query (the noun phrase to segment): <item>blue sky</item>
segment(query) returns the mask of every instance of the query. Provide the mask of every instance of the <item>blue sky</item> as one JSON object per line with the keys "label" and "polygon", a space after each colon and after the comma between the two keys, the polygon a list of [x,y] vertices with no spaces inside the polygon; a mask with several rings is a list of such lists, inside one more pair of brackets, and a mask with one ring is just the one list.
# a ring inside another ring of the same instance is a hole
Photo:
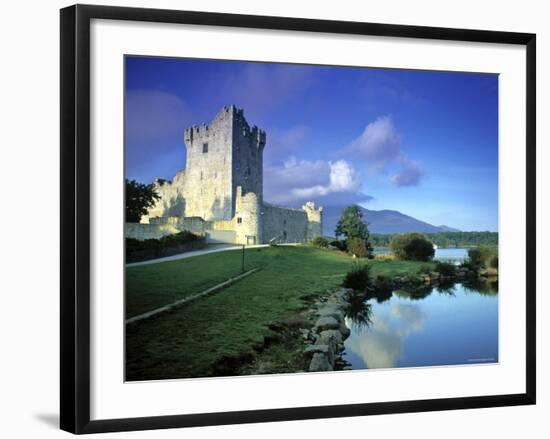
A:
{"label": "blue sky", "polygon": [[185,166],[184,128],[194,124],[209,123],[222,106],[233,104],[243,109],[248,122],[267,131],[267,142],[264,155],[264,199],[276,204],[297,206],[310,199],[321,205],[342,205],[358,203],[369,209],[390,209],[399,211],[435,225],[446,225],[464,230],[498,230],[498,75],[458,73],[347,67],[297,65],[162,58],[126,57],[125,122],[126,175],[146,183],[158,177],[170,179]]}

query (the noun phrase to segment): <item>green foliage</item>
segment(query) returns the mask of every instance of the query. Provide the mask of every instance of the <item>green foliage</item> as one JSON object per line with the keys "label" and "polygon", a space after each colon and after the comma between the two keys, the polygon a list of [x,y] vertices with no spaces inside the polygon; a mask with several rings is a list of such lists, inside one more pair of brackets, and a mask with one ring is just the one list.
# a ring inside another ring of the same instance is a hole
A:
{"label": "green foliage", "polygon": [[126,192],[126,222],[139,223],[142,216],[146,214],[149,208],[153,207],[155,203],[160,197],[156,192],[153,184],[146,185],[133,180],[126,179],[125,178]]}
{"label": "green foliage", "polygon": [[365,290],[368,285],[369,279],[369,267],[365,265],[358,265],[348,272],[345,277],[342,285],[346,288],[350,288],[356,291],[361,292]]}
{"label": "green foliage", "polygon": [[480,246],[468,250],[469,261],[472,266],[478,268],[480,267],[485,268],[491,267],[494,268],[498,268],[498,248],[491,246]]}
{"label": "green foliage", "polygon": [[313,239],[312,244],[317,247],[323,248],[327,248],[329,244],[329,240],[322,236],[317,236],[317,237]]}
{"label": "green foliage", "polygon": [[369,232],[367,223],[363,219],[363,214],[359,206],[353,205],[344,209],[339,220],[336,225],[335,234],[336,237],[343,236],[348,240],[352,238],[358,238],[364,240],[368,251],[373,250],[370,246],[369,239],[370,234]]}
{"label": "green foliage", "polygon": [[330,245],[342,251],[347,251],[347,244],[345,240],[334,240],[330,242]]}
{"label": "green foliage", "polygon": [[356,257],[363,258],[368,257],[370,253],[367,248],[365,240],[361,238],[354,237],[347,240],[347,249],[350,255],[355,255]]}
{"label": "green foliage", "polygon": [[432,267],[428,265],[424,265],[420,267],[417,273],[420,274],[429,274],[433,271],[438,271]]}
{"label": "green foliage", "polygon": [[[496,246],[498,245],[498,232],[492,232],[485,231],[481,232],[451,232],[425,233],[426,237],[440,248],[453,247],[467,247],[483,245]],[[388,247],[395,234],[388,234],[370,233],[370,243],[375,247]]]}
{"label": "green foliage", "polygon": [[434,271],[439,273],[444,276],[454,276],[456,273],[456,269],[455,265],[452,264],[447,262],[440,261],[436,261]]}
{"label": "green foliage", "polygon": [[390,243],[390,247],[395,256],[399,259],[405,260],[428,261],[433,258],[435,251],[431,242],[423,234],[417,233],[405,233],[407,234],[395,235]]}
{"label": "green foliage", "polygon": [[126,238],[126,254],[141,250],[155,249],[159,249],[171,247],[181,244],[202,239],[204,239],[188,231],[182,231],[175,234],[165,236],[158,239],[148,239],[142,241],[130,238]]}
{"label": "green foliage", "polygon": [[378,291],[391,291],[393,288],[393,282],[391,278],[385,276],[379,275],[375,278],[374,284],[374,288]]}

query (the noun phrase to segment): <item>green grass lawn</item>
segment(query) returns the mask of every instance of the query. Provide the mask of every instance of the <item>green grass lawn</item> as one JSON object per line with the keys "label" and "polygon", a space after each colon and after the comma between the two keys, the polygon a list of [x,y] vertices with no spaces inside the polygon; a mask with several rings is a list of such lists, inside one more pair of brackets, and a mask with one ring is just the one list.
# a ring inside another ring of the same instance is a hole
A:
{"label": "green grass lawn", "polygon": [[[304,246],[300,247],[280,246],[246,250],[245,262],[246,268],[261,267],[259,271],[225,289],[155,318],[130,325],[126,328],[126,371],[128,380],[140,380],[206,376],[232,373],[232,364],[252,360],[265,340],[275,336],[273,327],[281,324],[307,326],[307,316],[304,312],[308,307],[305,298],[325,294],[328,289],[337,287],[354,263],[353,259],[343,253]],[[178,299],[201,291],[240,273],[241,269],[241,251],[222,252],[169,262],[126,268],[126,312],[129,317],[172,302]],[[398,261],[370,261],[372,275],[388,276],[416,272],[422,263]]]}

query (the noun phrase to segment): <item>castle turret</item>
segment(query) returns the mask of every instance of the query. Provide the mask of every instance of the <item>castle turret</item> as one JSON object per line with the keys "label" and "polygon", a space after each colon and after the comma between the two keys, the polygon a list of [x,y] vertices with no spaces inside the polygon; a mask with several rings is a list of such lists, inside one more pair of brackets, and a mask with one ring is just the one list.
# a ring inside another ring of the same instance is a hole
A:
{"label": "castle turret", "polygon": [[306,238],[307,241],[310,241],[319,236],[322,236],[323,207],[316,208],[314,202],[309,201],[305,203],[305,205],[301,207],[306,213],[307,217]]}
{"label": "castle turret", "polygon": [[261,210],[261,205],[258,196],[253,192],[249,192],[243,195],[242,187],[238,186],[236,190],[236,209],[234,223],[236,238],[236,243],[240,244],[251,245],[262,243]]}

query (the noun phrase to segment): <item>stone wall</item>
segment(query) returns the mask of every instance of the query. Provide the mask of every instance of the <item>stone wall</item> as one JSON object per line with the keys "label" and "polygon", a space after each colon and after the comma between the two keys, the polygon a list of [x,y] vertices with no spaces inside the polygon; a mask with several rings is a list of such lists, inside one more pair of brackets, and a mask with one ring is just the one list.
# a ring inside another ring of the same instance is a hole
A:
{"label": "stone wall", "polygon": [[301,208],[305,211],[308,220],[307,224],[306,235],[306,240],[311,241],[315,238],[322,235],[323,209],[322,207],[316,208],[314,202],[308,202]]}
{"label": "stone wall", "polygon": [[151,224],[129,223],[125,223],[125,237],[140,240],[140,241],[148,239],[159,239],[164,236],[170,235],[179,232],[180,230],[172,224]]}
{"label": "stone wall", "polygon": [[186,179],[184,191],[184,195],[186,202],[185,216],[198,216],[207,221],[216,220],[231,219],[233,215],[233,178],[232,173],[233,151],[233,131],[234,107],[223,107],[209,125],[204,124],[185,129],[185,142],[187,150],[186,171]]}
{"label": "stone wall", "polygon": [[261,217],[262,217],[264,241],[268,243],[271,239],[275,238],[276,242],[285,243],[293,243],[304,242],[306,239],[307,215],[303,210],[287,208],[275,206],[268,204],[264,204]]}
{"label": "stone wall", "polygon": [[175,227],[178,231],[189,231],[195,234],[200,236],[204,235],[206,230],[209,224],[199,217],[155,217],[153,218],[149,218],[149,224],[158,225],[171,225]]}

